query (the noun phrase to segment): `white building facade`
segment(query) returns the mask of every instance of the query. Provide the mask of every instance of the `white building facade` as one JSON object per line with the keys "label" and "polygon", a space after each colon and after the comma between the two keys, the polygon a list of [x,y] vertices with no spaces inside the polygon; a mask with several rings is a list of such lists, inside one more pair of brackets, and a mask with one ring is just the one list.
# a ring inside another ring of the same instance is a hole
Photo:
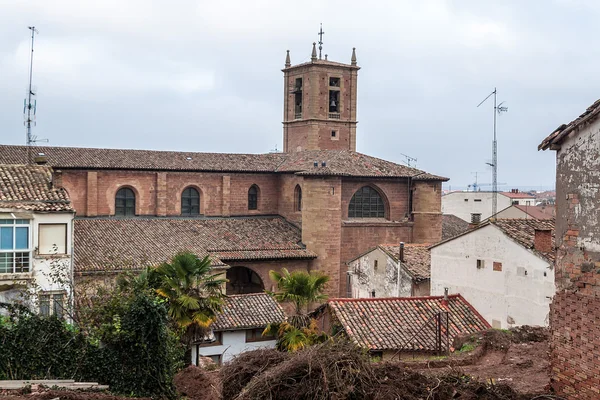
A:
{"label": "white building facade", "polygon": [[[0,187],[4,197],[0,202],[0,302],[12,304],[18,303],[27,306],[33,311],[37,311],[43,315],[55,315],[62,318],[70,318],[68,311],[72,309],[72,292],[73,261],[72,242],[74,213],[66,194],[62,189],[53,188],[51,182],[51,170],[46,167],[31,165],[27,166],[0,166],[0,178],[10,177],[0,181]],[[0,313],[5,313],[7,309],[0,309]]]}
{"label": "white building facade", "polygon": [[431,247],[431,287],[432,295],[442,295],[447,287],[451,294],[460,293],[495,328],[506,328],[523,325],[548,326],[549,307],[555,292],[553,261],[553,249],[551,244],[551,230],[554,226],[553,221],[544,221],[512,219],[489,222],[478,228],[467,233]]}
{"label": "white building facade", "polygon": [[231,295],[226,298],[221,312],[212,326],[212,334],[203,341],[194,344],[192,350],[192,365],[198,365],[199,357],[209,357],[218,365],[231,360],[234,357],[244,352],[261,348],[276,348],[276,338],[272,336],[263,336],[262,333],[269,324],[277,324],[286,320],[285,314],[281,306],[269,295],[265,293],[254,293],[250,294]]}
{"label": "white building facade", "polygon": [[[471,192],[456,191],[458,192],[452,192],[442,196],[442,214],[452,214],[470,223],[477,223],[485,220],[492,215],[492,206],[493,192],[475,191]],[[497,210],[502,210],[512,205],[511,199],[501,193],[498,193],[497,202]]]}

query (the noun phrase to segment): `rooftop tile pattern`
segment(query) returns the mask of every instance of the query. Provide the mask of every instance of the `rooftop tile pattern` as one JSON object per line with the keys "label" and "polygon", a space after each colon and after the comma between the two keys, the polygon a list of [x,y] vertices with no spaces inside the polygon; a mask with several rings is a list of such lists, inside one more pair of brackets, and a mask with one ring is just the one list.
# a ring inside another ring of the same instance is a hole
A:
{"label": "rooftop tile pattern", "polygon": [[[431,267],[431,257],[429,249],[430,244],[405,244],[404,249],[404,260],[403,264],[406,270],[412,275],[413,279],[420,280],[430,279]],[[382,244],[382,245],[377,246],[390,255],[397,263],[399,260],[399,245]]]}
{"label": "rooftop tile pattern", "polygon": [[[292,173],[306,175],[344,176],[361,177],[413,177],[417,180],[429,180],[446,181],[446,178],[430,174],[420,170],[347,150],[319,150],[288,153],[246,154],[216,153],[206,153],[163,151],[63,147],[48,147],[38,146],[36,152],[45,154],[49,165],[57,168],[107,169],[156,170],[224,172]],[[0,145],[0,163],[15,164],[27,162],[27,147],[23,146]]]}
{"label": "rooftop tile pattern", "polygon": [[555,252],[539,252],[534,249],[535,229],[552,230],[552,247],[555,248],[555,223],[554,219],[548,220],[526,219],[498,219],[489,221],[504,233],[525,248],[530,249],[539,254],[550,262],[554,262],[555,256]]}
{"label": "rooftop tile pattern", "polygon": [[442,218],[442,240],[446,240],[453,237],[461,234],[465,232],[469,229],[469,223],[458,217],[452,214],[444,214]]}
{"label": "rooftop tile pattern", "polygon": [[515,192],[517,193],[509,192],[501,192],[501,194],[512,199],[533,199],[536,197],[526,192]]}
{"label": "rooftop tile pattern", "polygon": [[449,326],[450,344],[457,335],[477,332],[490,328],[489,324],[482,317],[461,295],[449,295],[447,305],[443,305],[443,296],[429,297],[381,298],[357,299],[333,299],[327,303],[334,320],[338,322],[352,341],[361,347],[371,350],[398,350],[404,348],[411,351],[413,343],[417,340],[417,350],[435,351],[435,328],[423,329],[419,335],[415,335],[425,325],[440,311],[448,311],[450,319]]}
{"label": "rooftop tile pattern", "polygon": [[138,269],[148,265],[157,265],[168,260],[176,253],[185,250],[190,251],[200,256],[210,255],[214,266],[225,265],[226,260],[304,259],[316,258],[315,254],[302,246],[300,231],[280,217],[189,219],[139,217],[135,218],[83,218],[75,220],[75,272],[84,272]]}
{"label": "rooftop tile pattern", "polygon": [[221,313],[217,316],[217,320],[213,323],[212,327],[214,331],[220,331],[257,328],[263,328],[272,323],[279,323],[285,321],[285,314],[282,308],[272,297],[265,293],[255,293],[253,294],[232,295],[227,297]]}
{"label": "rooftop tile pattern", "polygon": [[597,119],[600,114],[600,99],[597,100],[590,106],[577,118],[567,124],[562,124],[557,128],[538,145],[538,150],[545,150],[549,148],[554,144],[560,144],[567,135],[585,124],[590,123]]}
{"label": "rooftop tile pattern", "polygon": [[0,165],[0,208],[9,208],[32,211],[55,212],[73,211],[71,204],[66,192],[61,188],[55,188],[52,184],[52,172],[51,167],[35,165]]}

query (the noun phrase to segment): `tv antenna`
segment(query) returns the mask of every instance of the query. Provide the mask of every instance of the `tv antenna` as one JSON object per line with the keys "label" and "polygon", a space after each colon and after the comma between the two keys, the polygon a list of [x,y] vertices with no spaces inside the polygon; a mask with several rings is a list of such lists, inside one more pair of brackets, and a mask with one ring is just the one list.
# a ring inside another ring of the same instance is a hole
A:
{"label": "tv antenna", "polygon": [[319,48],[319,59],[323,58],[322,57],[322,50],[323,40],[323,36],[325,33],[322,29],[322,22],[320,25],[320,30],[318,34],[319,36],[319,42],[318,40]]}
{"label": "tv antenna", "polygon": [[492,154],[492,163],[485,163],[492,167],[492,190],[493,194],[492,209],[492,215],[496,215],[497,211],[497,166],[498,162],[497,157],[497,131],[496,127],[497,123],[497,115],[508,111],[508,107],[502,106],[504,102],[497,104],[497,90],[495,87],[493,91],[483,100],[479,103],[477,107],[479,107],[491,97],[493,96],[493,131]]}
{"label": "tv antenna", "polygon": [[34,42],[35,34],[40,32],[33,26],[29,26],[28,28],[31,32],[31,53],[30,57],[29,80],[28,90],[26,99],[24,101],[24,124],[26,127],[26,143],[28,150],[28,163],[30,160],[30,148],[33,143],[40,142],[47,142],[47,139],[38,139],[36,135],[32,135],[32,126],[36,126],[36,117],[37,99],[36,101],[37,90],[33,90],[32,83],[33,60],[34,48]]}
{"label": "tv antenna", "polygon": [[[412,157],[402,153],[399,153],[406,158],[405,163],[405,164],[410,167],[416,167],[417,159],[417,158]],[[411,163],[414,163],[414,165],[411,165]]]}

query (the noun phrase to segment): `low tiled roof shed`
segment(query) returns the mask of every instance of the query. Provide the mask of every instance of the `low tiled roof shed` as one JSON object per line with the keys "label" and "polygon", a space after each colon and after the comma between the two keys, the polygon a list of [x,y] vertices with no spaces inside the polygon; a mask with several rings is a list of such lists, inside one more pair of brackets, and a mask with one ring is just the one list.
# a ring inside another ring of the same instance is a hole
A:
{"label": "low tiled roof shed", "polygon": [[233,295],[227,297],[224,304],[221,312],[212,326],[213,331],[221,331],[260,328],[265,328],[268,324],[275,323],[282,323],[285,319],[285,314],[281,306],[269,295],[265,293]]}
{"label": "low tiled roof shed", "polygon": [[442,296],[389,298],[345,299],[332,299],[326,304],[334,324],[339,324],[350,339],[360,347],[373,351],[391,351],[406,350],[435,351],[435,333],[433,328],[428,328],[428,322],[440,312],[448,312],[449,318],[449,343],[458,335],[475,333],[491,327],[487,322],[460,294],[450,295],[446,299]]}

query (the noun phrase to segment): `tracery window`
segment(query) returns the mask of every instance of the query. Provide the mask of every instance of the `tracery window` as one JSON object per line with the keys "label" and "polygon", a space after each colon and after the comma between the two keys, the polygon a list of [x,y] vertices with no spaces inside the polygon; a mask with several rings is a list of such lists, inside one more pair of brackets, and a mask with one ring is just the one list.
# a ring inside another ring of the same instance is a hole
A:
{"label": "tracery window", "polygon": [[385,218],[385,206],[382,197],[376,190],[369,186],[364,186],[355,193],[351,200],[349,205],[348,216],[350,218]]}

